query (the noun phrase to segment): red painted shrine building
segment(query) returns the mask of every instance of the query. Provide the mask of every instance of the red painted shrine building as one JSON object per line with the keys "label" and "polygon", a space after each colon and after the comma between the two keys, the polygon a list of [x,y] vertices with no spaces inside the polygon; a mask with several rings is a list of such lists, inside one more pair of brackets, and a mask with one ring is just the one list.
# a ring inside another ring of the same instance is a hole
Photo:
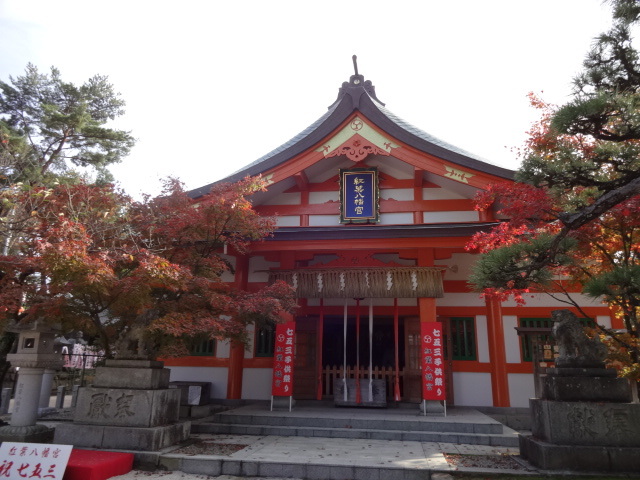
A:
{"label": "red painted shrine building", "polygon": [[[403,401],[421,401],[420,322],[441,321],[446,339],[445,358],[448,404],[476,406],[525,407],[534,390],[531,344],[515,328],[546,325],[553,309],[567,306],[542,294],[533,294],[524,307],[511,302],[487,302],[468,288],[467,279],[476,256],[463,249],[472,234],[492,227],[498,220],[492,211],[475,211],[472,201],[477,191],[495,182],[513,182],[513,171],[490,164],[467,152],[439,140],[398,118],[377,99],[373,85],[357,73],[340,87],[338,98],[323,116],[293,139],[222,181],[229,182],[260,174],[270,182],[267,191],[256,194],[252,200],[257,212],[278,218],[274,236],[253,246],[249,255],[230,257],[236,275],[225,279],[248,291],[280,278],[295,286],[300,307],[295,316],[294,399],[333,398],[334,379],[342,378],[345,364],[349,376],[359,376],[364,383],[371,376],[385,380],[387,397],[391,402],[397,392]],[[272,330],[253,328],[249,333],[250,345],[209,342],[195,355],[167,361],[173,381],[211,381],[213,399],[270,399],[274,359]],[[584,311],[603,325],[612,326],[608,308],[596,301],[575,294]],[[209,192],[210,184],[192,192],[195,197]]]}

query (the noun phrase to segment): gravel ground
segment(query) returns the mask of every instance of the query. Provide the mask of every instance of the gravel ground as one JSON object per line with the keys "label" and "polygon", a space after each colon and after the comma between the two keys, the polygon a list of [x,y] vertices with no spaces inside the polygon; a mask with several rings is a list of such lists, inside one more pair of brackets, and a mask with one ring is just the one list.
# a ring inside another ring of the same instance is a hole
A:
{"label": "gravel ground", "polygon": [[213,455],[228,456],[249,446],[245,444],[224,443],[208,441],[198,441],[191,444],[171,452],[172,454],[189,455]]}
{"label": "gravel ground", "polygon": [[[444,455],[448,463],[456,468],[460,467],[497,470],[496,474],[503,469],[524,471],[529,470],[520,463],[511,454],[469,455],[445,453]],[[181,472],[157,471],[153,472],[145,471],[134,471],[121,476],[113,477],[112,480],[133,480],[150,479],[173,480],[200,480],[204,479],[217,480],[266,480],[261,477],[238,477],[226,475],[216,477],[203,475],[188,474]],[[206,441],[198,441],[173,452],[185,455],[230,455],[247,447],[249,445]],[[270,478],[267,480],[283,480]]]}
{"label": "gravel ground", "polygon": [[[141,480],[145,479],[149,480],[153,479],[170,480],[200,480],[205,479],[214,480],[267,480],[262,477],[239,477],[227,475],[217,476],[212,476],[166,471],[144,471],[134,470],[127,474],[119,476],[113,477],[109,480]],[[249,445],[208,441],[197,441],[193,443],[172,452],[173,453],[185,455],[213,455],[228,456],[247,447]],[[268,480],[293,480],[291,479],[279,479],[271,477]]]}
{"label": "gravel ground", "polygon": [[455,467],[477,468],[484,469],[505,469],[526,471],[528,469],[516,460],[513,455],[506,454],[502,455],[465,455],[444,453],[445,458],[449,464]]}

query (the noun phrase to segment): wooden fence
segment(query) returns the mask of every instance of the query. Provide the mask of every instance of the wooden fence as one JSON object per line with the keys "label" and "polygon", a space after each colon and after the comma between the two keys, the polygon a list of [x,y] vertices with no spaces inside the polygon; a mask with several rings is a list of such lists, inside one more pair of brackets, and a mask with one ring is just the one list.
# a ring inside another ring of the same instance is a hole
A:
{"label": "wooden fence", "polygon": [[[338,366],[326,366],[323,370],[323,396],[333,397],[333,391],[334,379],[343,379],[343,369],[342,365]],[[392,367],[376,367],[372,367],[372,378],[385,380],[387,396],[388,399],[393,398],[395,375],[395,369]],[[361,366],[359,370],[360,374],[359,377],[361,383],[367,382],[369,378],[369,368]],[[346,378],[356,378],[357,370],[355,366],[346,366]],[[399,374],[400,391],[402,392],[404,371],[400,369]]]}

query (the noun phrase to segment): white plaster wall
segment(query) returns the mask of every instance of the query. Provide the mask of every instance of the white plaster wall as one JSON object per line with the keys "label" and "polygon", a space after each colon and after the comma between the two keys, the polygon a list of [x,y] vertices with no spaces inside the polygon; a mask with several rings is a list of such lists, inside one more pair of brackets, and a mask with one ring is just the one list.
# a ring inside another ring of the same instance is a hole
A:
{"label": "white plaster wall", "polygon": [[276,267],[280,264],[277,262],[270,262],[266,260],[263,256],[255,256],[250,258],[249,263],[249,269],[248,282],[268,282],[269,276],[268,270],[273,267]]}
{"label": "white plaster wall", "polygon": [[414,179],[414,170],[413,166],[392,156],[380,155],[370,155],[366,161],[366,166],[377,167],[380,171],[380,172],[397,179]]}
{"label": "white plaster wall", "polygon": [[300,226],[300,216],[294,215],[292,216],[277,216],[276,219],[276,225],[277,227]]}
{"label": "white plaster wall", "polygon": [[230,344],[228,341],[218,340],[216,344],[216,358],[229,358],[230,352]]}
{"label": "white plaster wall", "polygon": [[336,215],[309,215],[309,226],[334,226],[339,225],[339,217],[336,213]]}
{"label": "white plaster wall", "polygon": [[435,212],[432,211],[428,212],[423,212],[423,223],[445,223],[468,222],[475,222],[479,221],[479,212],[475,211],[437,211]]}
{"label": "white plaster wall", "polygon": [[242,395],[242,399],[257,400],[271,399],[272,368],[243,368]]}
{"label": "white plaster wall", "polygon": [[475,318],[476,330],[477,352],[477,358],[478,362],[483,363],[489,363],[489,345],[488,340],[487,321],[487,317],[484,315],[477,315]]}
{"label": "white plaster wall", "polygon": [[445,291],[444,297],[436,299],[436,306],[452,306],[485,307],[485,301],[481,298],[479,293],[472,292],[470,293],[446,293]]}
{"label": "white plaster wall", "polygon": [[266,205],[299,205],[301,202],[301,192],[295,192],[293,193],[282,193],[267,201],[262,204]]}
{"label": "white plaster wall", "polygon": [[449,190],[442,188],[423,188],[422,190],[423,200],[432,200],[455,199],[464,199],[465,197],[459,194]]}
{"label": "white plaster wall", "polygon": [[444,280],[467,280],[471,272],[471,269],[477,260],[478,256],[467,253],[455,253],[448,259],[440,260],[435,263],[437,265],[445,265],[449,267],[445,273]]}
{"label": "white plaster wall", "polygon": [[511,407],[529,407],[529,399],[535,397],[535,389],[533,375],[531,374],[508,374],[509,394]]}
{"label": "white plaster wall", "polygon": [[330,202],[339,202],[340,199],[339,195],[339,191],[332,191],[310,192],[309,195],[309,204],[322,204]]}
{"label": "white plaster wall", "polygon": [[[234,281],[235,279],[235,275],[229,271],[224,271],[222,275],[221,276],[221,280],[226,283],[230,283]],[[236,257],[228,255],[224,255],[220,256],[222,257],[231,264],[235,270],[236,262]]]}
{"label": "white plaster wall", "polygon": [[493,406],[491,386],[491,378],[489,373],[453,372],[453,384],[455,399],[455,404],[459,406]]}
{"label": "white plaster wall", "polygon": [[223,367],[190,367],[175,366],[166,368],[170,368],[170,381],[183,381],[212,382],[210,397],[214,399],[225,399],[227,396],[227,369]]}
{"label": "white plaster wall", "polygon": [[384,225],[414,224],[412,212],[402,212],[400,213],[386,213],[380,214],[380,220],[379,224]]}
{"label": "white plaster wall", "polygon": [[597,316],[596,319],[596,323],[606,328],[611,328],[611,320],[610,316]]}
{"label": "white plaster wall", "polygon": [[520,340],[515,329],[518,325],[518,320],[517,316],[504,315],[502,319],[503,323],[506,363],[521,363],[521,359]]}
{"label": "white plaster wall", "polygon": [[380,197],[383,199],[391,199],[399,201],[410,201],[414,200],[414,189],[381,189],[380,192]]}
{"label": "white plaster wall", "polygon": [[[567,303],[554,299],[548,295],[540,293],[541,294],[524,294],[523,297],[526,302],[525,307],[542,307],[567,308]],[[577,304],[583,307],[602,307],[603,305],[602,301],[598,299],[594,299],[578,293],[572,293],[571,298],[575,300]],[[512,299],[503,303],[503,307],[513,307],[517,306],[516,302]]]}

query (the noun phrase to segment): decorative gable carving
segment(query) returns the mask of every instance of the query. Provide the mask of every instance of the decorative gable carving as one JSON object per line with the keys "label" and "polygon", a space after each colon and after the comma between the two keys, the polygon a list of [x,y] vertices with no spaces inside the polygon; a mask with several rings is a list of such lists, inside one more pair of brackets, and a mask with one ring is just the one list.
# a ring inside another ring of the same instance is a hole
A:
{"label": "decorative gable carving", "polygon": [[379,154],[389,156],[389,152],[378,147],[357,134],[352,137],[352,138],[336,149],[325,155],[326,158],[335,156],[344,155],[353,162],[359,162],[364,160],[368,155],[375,154]]}
{"label": "decorative gable carving", "polygon": [[365,159],[369,154],[377,154],[389,156],[394,148],[400,147],[379,133],[357,115],[353,120],[319,148],[315,151],[322,152],[325,158],[336,156],[343,155],[355,162],[359,162]]}

